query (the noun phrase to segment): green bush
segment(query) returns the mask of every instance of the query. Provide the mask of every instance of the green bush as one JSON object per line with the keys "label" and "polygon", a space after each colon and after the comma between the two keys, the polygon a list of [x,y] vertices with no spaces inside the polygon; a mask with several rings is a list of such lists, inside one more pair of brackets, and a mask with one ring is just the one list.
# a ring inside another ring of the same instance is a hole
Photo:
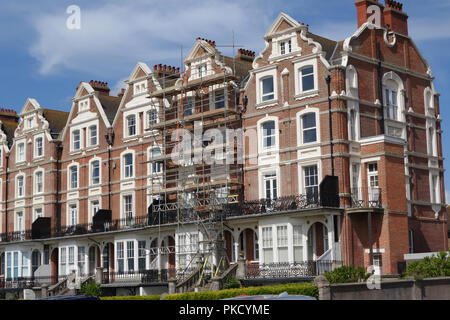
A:
{"label": "green bush", "polygon": [[405,273],[405,277],[413,277],[417,280],[427,278],[446,277],[450,277],[450,253],[442,252],[437,255],[433,255],[432,257],[426,257],[422,260],[409,264]]}
{"label": "green bush", "polygon": [[160,295],[149,295],[147,296],[119,296],[107,297],[103,297],[99,298],[102,300],[109,301],[114,301],[137,300],[160,300]]}
{"label": "green bush", "polygon": [[242,295],[252,296],[253,295],[277,295],[281,293],[286,292],[291,295],[303,295],[318,298],[318,289],[312,283],[295,283],[293,284],[289,284],[273,286],[252,287],[236,289],[229,289],[218,291],[210,291],[186,293],[178,294],[166,295],[163,300],[218,300],[236,297]]}
{"label": "green bush", "polygon": [[330,284],[348,283],[352,283],[364,281],[368,279],[370,275],[366,271],[364,267],[355,267],[353,265],[349,266],[344,266],[336,269],[330,272],[326,272],[324,275],[327,279]]}
{"label": "green bush", "polygon": [[224,286],[225,289],[234,289],[239,288],[241,287],[241,283],[239,281],[236,277],[232,277],[228,278]]}
{"label": "green bush", "polygon": [[81,293],[79,294],[89,295],[97,297],[99,297],[102,295],[102,291],[99,285],[93,281],[89,281],[88,283],[82,285],[79,292]]}

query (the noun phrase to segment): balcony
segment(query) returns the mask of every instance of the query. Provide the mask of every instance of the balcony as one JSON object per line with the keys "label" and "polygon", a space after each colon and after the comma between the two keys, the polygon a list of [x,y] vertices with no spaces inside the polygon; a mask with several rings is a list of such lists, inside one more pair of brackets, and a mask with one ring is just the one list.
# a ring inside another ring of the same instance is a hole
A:
{"label": "balcony", "polygon": [[246,279],[285,279],[305,277],[312,277],[329,272],[338,267],[342,266],[342,261],[302,261],[304,262],[286,263],[258,264],[250,264],[246,266]]}
{"label": "balcony", "polygon": [[382,190],[377,187],[370,188],[369,186],[364,188],[352,188],[351,193],[351,207],[357,209],[382,209]]}

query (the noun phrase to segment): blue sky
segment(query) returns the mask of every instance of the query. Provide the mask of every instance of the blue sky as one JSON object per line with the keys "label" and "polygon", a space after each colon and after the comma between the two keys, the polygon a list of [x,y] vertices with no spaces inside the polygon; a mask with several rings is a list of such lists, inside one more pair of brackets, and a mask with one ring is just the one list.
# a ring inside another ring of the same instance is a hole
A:
{"label": "blue sky", "polygon": [[[237,44],[259,53],[264,47],[263,36],[279,13],[283,11],[299,21],[309,24],[311,32],[341,41],[356,31],[356,11],[353,0],[327,1],[307,0],[230,0],[226,1],[172,0],[159,1],[153,0],[98,0],[94,1],[58,0],[22,1],[1,0],[0,23],[0,107],[14,109],[20,112],[27,98],[35,98],[42,106],[69,111],[76,87],[80,81],[98,80],[108,82],[113,91],[118,92],[138,61],[146,62],[150,67],[159,63],[180,66],[182,53],[186,56],[197,36],[215,40],[218,45],[231,45],[234,31]],[[435,87],[441,95],[440,105],[444,131],[443,142],[445,159],[450,157],[449,133],[447,129],[450,118],[449,106],[450,101],[448,72],[450,68],[450,0],[404,0],[404,9],[409,15],[410,34],[429,63],[436,78]],[[71,4],[81,7],[81,30],[67,30],[66,25],[67,15],[66,10]],[[232,48],[221,47],[223,54],[232,55]],[[446,172],[446,188],[450,190],[450,173]],[[450,163],[446,160],[444,167],[448,168]]]}

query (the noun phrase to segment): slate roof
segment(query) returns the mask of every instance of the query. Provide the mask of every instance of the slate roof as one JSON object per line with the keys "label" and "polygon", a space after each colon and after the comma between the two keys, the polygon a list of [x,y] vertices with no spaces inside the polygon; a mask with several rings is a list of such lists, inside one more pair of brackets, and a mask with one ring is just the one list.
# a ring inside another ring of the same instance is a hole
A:
{"label": "slate roof", "polygon": [[98,97],[103,109],[110,124],[112,124],[114,120],[119,107],[120,103],[122,99],[121,97],[107,96],[99,94]]}
{"label": "slate roof", "polygon": [[53,139],[54,138],[58,138],[60,133],[62,132],[66,124],[69,114],[68,112],[50,109],[42,109],[43,115],[44,118],[48,121],[49,125],[50,133]]}

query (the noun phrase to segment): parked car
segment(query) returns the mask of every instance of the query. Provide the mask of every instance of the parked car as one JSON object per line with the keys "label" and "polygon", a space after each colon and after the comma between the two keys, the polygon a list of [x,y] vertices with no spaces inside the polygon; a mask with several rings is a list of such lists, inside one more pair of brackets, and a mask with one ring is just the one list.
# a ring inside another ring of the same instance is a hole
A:
{"label": "parked car", "polygon": [[232,298],[222,300],[276,300],[301,300],[308,301],[317,300],[316,298],[308,296],[300,295],[290,295],[286,292],[284,292],[279,295],[260,295],[248,296],[244,295]]}

